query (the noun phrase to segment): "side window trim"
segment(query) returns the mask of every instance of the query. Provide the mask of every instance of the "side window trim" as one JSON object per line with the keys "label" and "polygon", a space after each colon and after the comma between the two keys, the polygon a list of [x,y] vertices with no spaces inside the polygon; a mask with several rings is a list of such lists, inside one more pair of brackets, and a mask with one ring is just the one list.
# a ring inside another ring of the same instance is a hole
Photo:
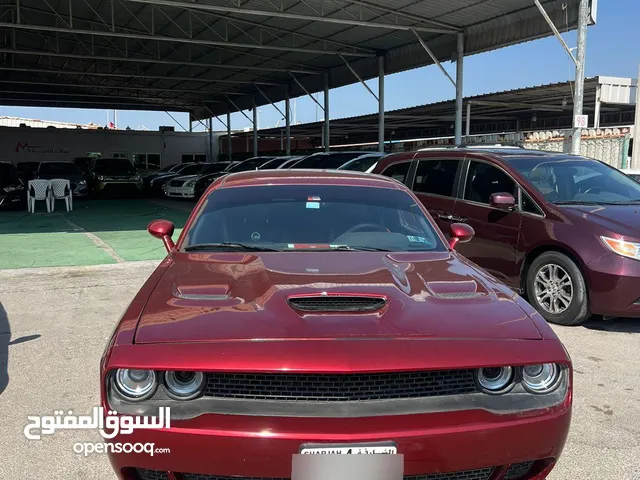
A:
{"label": "side window trim", "polygon": [[[473,161],[486,164],[498,169],[503,173],[513,182],[516,189],[521,190],[522,188],[519,182],[508,172],[498,164],[481,158],[467,158],[466,161],[467,165],[464,169],[464,179],[461,179],[461,187],[460,196],[458,200],[472,204],[489,208],[496,210],[496,208],[492,207],[488,204],[474,201],[465,198],[467,181],[471,163]],[[514,192],[518,194],[518,213],[523,213],[522,210],[520,200],[521,196],[519,192]]]}
{"label": "side window trim", "polygon": [[[528,194],[520,184],[516,182],[518,190],[518,207],[521,214],[525,214],[535,216],[535,217],[546,218],[544,211],[540,207],[536,201]],[[524,195],[527,195],[528,198],[534,206],[537,209],[538,213],[524,211],[523,204],[524,206]]]}

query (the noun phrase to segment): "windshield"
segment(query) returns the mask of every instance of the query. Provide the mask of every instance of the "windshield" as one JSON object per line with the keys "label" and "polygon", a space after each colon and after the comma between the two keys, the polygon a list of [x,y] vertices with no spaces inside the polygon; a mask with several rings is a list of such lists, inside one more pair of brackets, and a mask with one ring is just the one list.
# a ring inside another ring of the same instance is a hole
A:
{"label": "windshield", "polygon": [[157,173],[168,173],[176,171],[181,165],[179,164],[176,164],[172,165],[166,166],[156,172]]}
{"label": "windshield", "polygon": [[225,171],[232,173],[233,172],[241,172],[246,171],[253,170],[260,166],[264,163],[270,160],[270,158],[251,158],[234,165]]}
{"label": "windshield", "polygon": [[260,166],[259,169],[276,169],[291,159],[291,157],[279,157],[281,158],[276,158],[269,161]]}
{"label": "windshield", "polygon": [[81,173],[76,165],[72,163],[68,162],[44,162],[40,164],[38,172],[43,175],[80,175]]}
{"label": "windshield", "polygon": [[222,172],[227,166],[227,164],[206,164],[206,166],[201,169],[198,173],[203,174],[210,174]]}
{"label": "windshield", "polygon": [[351,160],[366,154],[365,152],[348,152],[344,153],[328,153],[330,154],[323,153],[311,155],[300,161],[290,168],[295,169],[336,169]]}
{"label": "windshield", "polygon": [[249,249],[304,250],[331,250],[345,247],[360,250],[411,251],[442,251],[446,249],[429,221],[409,194],[400,190],[345,186],[305,185],[282,185],[220,189],[212,192],[206,200],[194,224],[188,232],[184,246],[187,251],[197,245],[204,246],[225,243],[240,244]]}
{"label": "windshield", "polygon": [[19,178],[12,164],[6,163],[0,163],[0,186],[10,186],[15,185],[20,183]]}
{"label": "windshield", "polygon": [[112,175],[126,175],[135,174],[136,171],[133,165],[129,160],[121,158],[103,158],[95,160],[95,172],[99,174]]}
{"label": "windshield", "polygon": [[640,185],[616,169],[595,160],[579,157],[550,161],[544,157],[520,157],[516,158],[508,158],[508,162],[529,180],[534,187],[543,194],[547,201],[558,204],[583,203],[614,204],[619,203],[640,202]]}
{"label": "windshield", "polygon": [[345,170],[354,171],[365,172],[379,160],[382,156],[374,155],[368,155],[361,158],[351,161],[347,164],[344,165],[340,168]]}

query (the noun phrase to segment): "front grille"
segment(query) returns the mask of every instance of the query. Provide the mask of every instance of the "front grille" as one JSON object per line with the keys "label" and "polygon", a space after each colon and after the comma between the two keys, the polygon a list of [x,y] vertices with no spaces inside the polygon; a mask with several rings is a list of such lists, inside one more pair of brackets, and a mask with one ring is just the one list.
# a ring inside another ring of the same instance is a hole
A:
{"label": "front grille", "polygon": [[480,469],[457,472],[438,474],[434,474],[410,476],[403,476],[404,480],[487,480],[492,475],[494,468],[487,468],[485,469]]}
{"label": "front grille", "polygon": [[[486,480],[490,477],[494,470],[493,468],[481,469],[441,474],[433,474],[410,476],[404,476],[403,480]],[[291,480],[287,478],[259,477],[250,477],[224,476],[200,474],[182,473],[177,477],[185,480]],[[150,470],[138,469],[137,471],[141,480],[168,480],[167,474],[163,472]]]}
{"label": "front grille", "polygon": [[526,462],[514,464],[511,465],[505,474],[504,479],[507,480],[515,480],[523,478],[531,469],[534,463],[533,461],[529,461],[531,462]]}
{"label": "front grille", "polygon": [[205,395],[211,397],[262,400],[317,402],[340,402],[400,399],[466,394],[476,392],[477,388],[474,379],[474,370],[429,371],[352,374],[295,374],[283,373],[272,374],[250,373],[208,373]]}
{"label": "front grille", "polygon": [[313,296],[309,297],[294,297],[288,299],[289,304],[294,308],[301,311],[310,312],[369,312],[379,310],[384,306],[386,302],[384,298],[376,297],[348,296]]}

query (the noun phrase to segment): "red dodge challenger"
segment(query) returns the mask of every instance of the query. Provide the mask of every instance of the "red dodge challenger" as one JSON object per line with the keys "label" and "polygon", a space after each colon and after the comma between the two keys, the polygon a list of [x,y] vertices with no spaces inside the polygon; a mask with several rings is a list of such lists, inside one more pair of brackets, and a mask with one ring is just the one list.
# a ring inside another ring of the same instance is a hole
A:
{"label": "red dodge challenger", "polygon": [[172,223],[160,219],[149,224],[149,232],[162,240],[169,253],[130,304],[108,343],[101,365],[101,402],[105,410],[116,410],[119,415],[158,416],[159,407],[170,407],[170,427],[122,431],[109,442],[153,443],[156,448],[170,448],[170,454],[109,453],[112,466],[121,480],[283,480],[291,478],[292,455],[300,453],[402,453],[405,480],[529,480],[546,478],[562,452],[570,425],[572,397],[572,367],[568,353],[542,317],[522,298],[454,251],[455,244],[470,240],[474,231],[465,224],[453,224],[447,241],[421,203],[404,185],[390,178],[345,171],[264,171],[229,174],[215,181],[197,205],[174,245]]}

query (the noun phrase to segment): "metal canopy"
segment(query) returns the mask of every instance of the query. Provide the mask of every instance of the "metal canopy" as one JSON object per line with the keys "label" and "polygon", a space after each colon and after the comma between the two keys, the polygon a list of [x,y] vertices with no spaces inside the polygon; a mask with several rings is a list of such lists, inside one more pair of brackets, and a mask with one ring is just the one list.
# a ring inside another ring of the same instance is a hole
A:
{"label": "metal canopy", "polygon": [[[553,34],[532,0],[257,0],[0,0],[0,104],[7,105],[165,110],[190,111],[194,121],[233,111],[285,100],[287,87],[291,97],[324,90],[326,76],[330,89],[356,82],[354,70],[364,81],[378,76],[381,55],[386,75],[434,63],[424,44],[438,61],[454,60],[458,33],[464,32],[464,54],[473,54]],[[576,28],[578,0],[556,0],[540,2],[555,25],[562,31]]]}
{"label": "metal canopy", "polygon": [[[543,85],[464,98],[465,111],[471,111],[469,134],[484,134],[520,131],[572,128],[573,97],[574,85],[572,81],[547,85]],[[385,141],[394,141],[454,136],[454,100],[440,102],[385,112]],[[590,127],[594,126],[596,112],[599,112],[599,126],[604,127],[625,124],[632,124],[635,107],[633,99],[635,80],[623,78],[605,77],[594,77],[585,79],[584,113],[588,114]],[[378,138],[378,114],[354,117],[331,120],[332,146],[368,144],[374,145]],[[319,143],[321,122],[291,126],[291,135],[296,139],[311,139],[313,143]],[[280,138],[281,128],[259,130],[259,138]],[[245,133],[235,133],[234,137],[242,137]],[[466,115],[464,122],[466,129]]]}

